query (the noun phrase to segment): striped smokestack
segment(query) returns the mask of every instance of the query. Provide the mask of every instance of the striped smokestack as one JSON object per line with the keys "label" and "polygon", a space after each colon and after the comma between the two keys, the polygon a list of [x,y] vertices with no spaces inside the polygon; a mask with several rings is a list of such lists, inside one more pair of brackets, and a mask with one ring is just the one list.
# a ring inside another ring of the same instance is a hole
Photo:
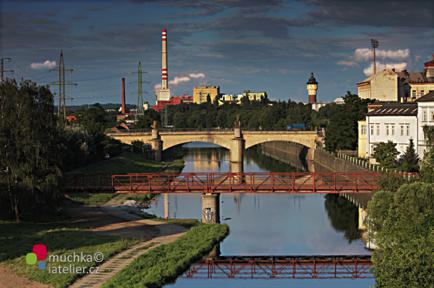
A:
{"label": "striped smokestack", "polygon": [[168,65],[167,58],[167,30],[164,28],[162,31],[162,86],[161,84],[162,89],[168,89]]}

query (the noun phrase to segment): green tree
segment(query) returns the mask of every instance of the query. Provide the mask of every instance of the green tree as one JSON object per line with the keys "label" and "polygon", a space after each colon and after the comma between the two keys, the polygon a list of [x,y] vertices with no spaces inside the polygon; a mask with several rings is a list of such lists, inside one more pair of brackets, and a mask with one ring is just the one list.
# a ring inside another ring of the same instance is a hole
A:
{"label": "green tree", "polygon": [[325,139],[326,149],[330,151],[334,151],[338,149],[349,149],[354,150],[357,146],[357,121],[365,118],[367,111],[367,105],[371,100],[362,99],[348,91],[347,94],[343,97],[345,102],[343,105],[338,105],[334,104],[328,105],[320,110],[320,117],[316,118],[317,124],[326,124],[326,135]]}
{"label": "green tree", "polygon": [[432,184],[420,182],[402,185],[397,192],[384,191],[376,192],[368,205],[368,214],[371,220],[369,225],[373,231],[378,247],[373,253],[374,271],[377,287],[431,287],[434,282],[434,259],[433,255],[434,247],[434,193]]}
{"label": "green tree", "polygon": [[39,86],[32,82],[26,80],[19,85],[11,80],[0,83],[0,204],[2,206],[9,202],[9,207],[0,207],[13,214],[18,223],[24,214],[31,214],[37,212],[41,214],[49,211],[56,207],[60,192],[59,182],[61,178],[57,122],[54,113],[53,96],[47,87]]}
{"label": "green tree", "polygon": [[373,156],[378,163],[383,167],[387,168],[391,168],[396,167],[396,159],[399,154],[399,153],[396,148],[396,144],[390,141],[386,143],[382,142],[377,144],[374,149],[374,151]]}
{"label": "green tree", "polygon": [[419,158],[415,150],[413,139],[410,139],[410,142],[404,154],[401,156],[399,161],[401,170],[407,172],[418,172],[419,170]]}

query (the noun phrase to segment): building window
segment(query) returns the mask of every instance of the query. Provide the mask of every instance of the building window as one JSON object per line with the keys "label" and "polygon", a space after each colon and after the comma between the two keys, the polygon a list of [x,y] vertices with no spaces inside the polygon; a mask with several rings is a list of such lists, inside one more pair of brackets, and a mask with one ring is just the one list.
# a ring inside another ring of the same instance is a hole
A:
{"label": "building window", "polygon": [[431,121],[434,121],[434,112],[431,112]]}
{"label": "building window", "polygon": [[422,120],[422,122],[426,122],[427,120],[427,111],[423,111]]}
{"label": "building window", "polygon": [[411,94],[412,98],[416,98],[416,90],[412,90]]}
{"label": "building window", "polygon": [[420,92],[420,96],[423,96],[424,94],[424,90],[421,90]]}
{"label": "building window", "polygon": [[395,126],[393,123],[391,126],[391,135],[394,136],[395,132]]}
{"label": "building window", "polygon": [[404,136],[404,125],[400,125],[400,135],[403,136]]}
{"label": "building window", "polygon": [[374,125],[370,125],[370,135],[374,135]]}
{"label": "building window", "polygon": [[386,134],[388,137],[389,133],[389,126],[390,125],[386,124]]}
{"label": "building window", "polygon": [[377,135],[380,135],[380,126],[378,123],[376,126],[376,131]]}
{"label": "building window", "polygon": [[361,135],[365,135],[366,133],[366,125],[361,125]]}
{"label": "building window", "polygon": [[406,125],[406,135],[409,136],[410,132],[409,133],[410,129],[410,125]]}

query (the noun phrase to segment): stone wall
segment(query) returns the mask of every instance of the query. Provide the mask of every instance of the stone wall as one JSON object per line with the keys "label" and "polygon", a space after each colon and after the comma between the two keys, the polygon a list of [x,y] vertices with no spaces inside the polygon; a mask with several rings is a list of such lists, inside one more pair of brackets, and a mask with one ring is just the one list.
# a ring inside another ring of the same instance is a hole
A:
{"label": "stone wall", "polygon": [[364,172],[369,171],[368,169],[360,166],[349,161],[345,159],[339,158],[328,152],[322,149],[315,149],[314,153],[315,171],[318,172]]}
{"label": "stone wall", "polygon": [[261,149],[263,154],[268,156],[279,161],[290,165],[302,171],[307,171],[308,169],[306,158],[307,152],[307,148],[300,144],[290,142],[277,141],[273,142],[269,142],[261,144]]}

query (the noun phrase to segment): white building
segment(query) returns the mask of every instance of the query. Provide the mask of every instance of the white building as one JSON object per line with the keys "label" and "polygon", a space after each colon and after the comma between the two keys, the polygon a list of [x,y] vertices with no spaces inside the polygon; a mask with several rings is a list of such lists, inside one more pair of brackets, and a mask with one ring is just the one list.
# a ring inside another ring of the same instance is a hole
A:
{"label": "white building", "polygon": [[417,100],[416,100],[418,108],[417,116],[418,122],[418,128],[417,132],[418,136],[417,143],[417,152],[421,159],[424,153],[428,147],[427,139],[425,138],[424,127],[427,126],[434,126],[434,92],[431,92],[426,95],[421,97]]}
{"label": "white building", "polygon": [[378,108],[372,110],[367,114],[366,121],[366,148],[367,156],[371,159],[374,152],[375,146],[381,142],[385,143],[389,141],[396,143],[396,147],[400,154],[404,153],[409,145],[410,139],[413,139],[414,143],[418,143],[418,109],[416,103],[387,103]]}

